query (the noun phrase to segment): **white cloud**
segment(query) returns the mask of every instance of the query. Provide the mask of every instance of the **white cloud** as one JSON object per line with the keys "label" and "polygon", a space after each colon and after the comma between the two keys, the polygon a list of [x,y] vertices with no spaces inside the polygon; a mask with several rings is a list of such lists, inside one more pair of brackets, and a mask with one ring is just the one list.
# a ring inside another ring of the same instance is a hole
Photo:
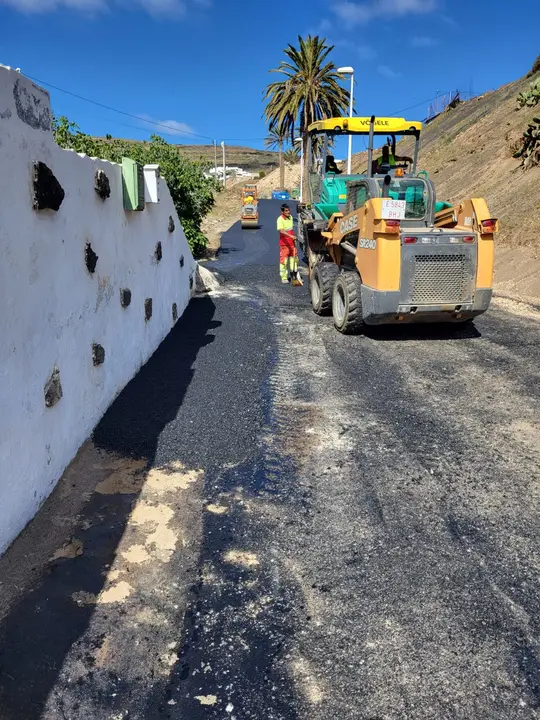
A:
{"label": "white cloud", "polygon": [[376,51],[371,45],[359,43],[351,40],[340,40],[334,41],[328,41],[336,47],[336,48],[346,50],[359,59],[367,61],[372,60],[378,55]]}
{"label": "white cloud", "polygon": [[149,125],[148,129],[157,134],[172,135],[189,135],[195,132],[191,126],[186,123],[180,122],[173,120],[157,120],[145,114],[139,114],[138,116],[141,120]]}
{"label": "white cloud", "polygon": [[396,79],[401,77],[401,73],[397,72],[393,70],[389,67],[385,65],[379,65],[376,70],[384,77],[388,79]]}
{"label": "white cloud", "polygon": [[61,8],[65,8],[86,11],[92,11],[105,9],[106,5],[105,0],[0,0],[0,6],[7,6],[24,13],[42,13],[52,11]]}
{"label": "white cloud", "polygon": [[437,40],[431,37],[423,36],[416,36],[412,38],[411,43],[412,47],[421,48],[428,48],[437,46],[438,43]]}
{"label": "white cloud", "polygon": [[182,15],[185,13],[186,7],[184,0],[136,0],[136,4],[140,5],[145,10],[152,15]]}
{"label": "white cloud", "polygon": [[322,19],[318,24],[309,29],[307,34],[314,36],[326,36],[331,32],[335,31],[335,26],[327,19]]}
{"label": "white cloud", "polygon": [[381,17],[387,20],[397,17],[401,17],[410,14],[424,14],[432,12],[436,9],[437,4],[437,0],[369,0],[365,2],[353,2],[350,0],[340,0],[332,7],[333,11],[338,17],[342,21],[354,26],[355,25],[366,24],[372,20]]}
{"label": "white cloud", "polygon": [[358,45],[353,49],[359,59],[364,60],[371,60],[377,57],[377,53],[374,48],[368,45]]}
{"label": "white cloud", "polygon": [[459,26],[458,22],[455,21],[452,17],[442,14],[439,15],[439,16],[441,20],[452,28],[457,29]]}
{"label": "white cloud", "polygon": [[184,15],[190,5],[204,9],[211,5],[212,0],[0,0],[0,6],[7,6],[24,13],[42,13],[65,9],[90,12],[110,10],[115,7],[132,9],[139,8],[155,16],[177,16]]}

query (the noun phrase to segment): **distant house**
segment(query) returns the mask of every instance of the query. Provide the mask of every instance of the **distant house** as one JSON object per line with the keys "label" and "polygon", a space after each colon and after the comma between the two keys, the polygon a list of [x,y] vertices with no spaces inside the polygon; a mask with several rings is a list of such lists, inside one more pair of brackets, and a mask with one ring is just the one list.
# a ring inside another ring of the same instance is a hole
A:
{"label": "distant house", "polygon": [[[230,176],[251,178],[255,176],[255,174],[242,168],[238,166],[226,166],[226,175]],[[219,166],[216,168],[210,168],[206,174],[207,177],[215,177],[223,178],[223,166]]]}

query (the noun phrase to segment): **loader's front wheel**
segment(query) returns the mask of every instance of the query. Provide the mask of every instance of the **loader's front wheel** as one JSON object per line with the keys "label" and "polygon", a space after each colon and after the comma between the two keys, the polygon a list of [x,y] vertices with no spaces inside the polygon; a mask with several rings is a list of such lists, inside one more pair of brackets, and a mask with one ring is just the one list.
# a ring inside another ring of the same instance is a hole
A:
{"label": "loader's front wheel", "polygon": [[363,320],[361,294],[361,279],[359,275],[356,271],[348,271],[340,273],[336,278],[333,287],[332,306],[332,311],[335,328],[344,334],[355,334],[359,332],[363,325]]}
{"label": "loader's front wheel", "polygon": [[310,289],[312,305],[314,312],[319,315],[326,315],[330,314],[332,306],[332,292],[335,280],[339,273],[339,267],[331,262],[319,262],[313,267],[310,278]]}

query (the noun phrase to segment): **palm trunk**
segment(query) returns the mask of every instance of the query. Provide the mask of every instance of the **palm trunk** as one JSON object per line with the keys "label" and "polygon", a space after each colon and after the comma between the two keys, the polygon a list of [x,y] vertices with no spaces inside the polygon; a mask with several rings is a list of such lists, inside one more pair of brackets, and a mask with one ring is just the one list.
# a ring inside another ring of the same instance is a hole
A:
{"label": "palm trunk", "polygon": [[279,141],[279,156],[280,178],[280,189],[283,190],[285,182],[285,171],[283,155],[283,141]]}

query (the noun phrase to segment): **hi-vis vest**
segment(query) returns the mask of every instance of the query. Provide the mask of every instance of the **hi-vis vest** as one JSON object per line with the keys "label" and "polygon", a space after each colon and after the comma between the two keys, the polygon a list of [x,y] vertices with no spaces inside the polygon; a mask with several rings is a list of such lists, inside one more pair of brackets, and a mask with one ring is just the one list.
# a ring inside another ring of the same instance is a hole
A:
{"label": "hi-vis vest", "polygon": [[[389,159],[388,164],[391,166],[395,166],[396,164],[395,158],[393,154],[389,153]],[[377,159],[377,165],[378,167],[382,165],[383,164],[382,160],[382,156]]]}
{"label": "hi-vis vest", "polygon": [[287,219],[281,214],[277,220],[277,230],[281,233],[286,233],[293,229],[293,219],[290,215]]}

